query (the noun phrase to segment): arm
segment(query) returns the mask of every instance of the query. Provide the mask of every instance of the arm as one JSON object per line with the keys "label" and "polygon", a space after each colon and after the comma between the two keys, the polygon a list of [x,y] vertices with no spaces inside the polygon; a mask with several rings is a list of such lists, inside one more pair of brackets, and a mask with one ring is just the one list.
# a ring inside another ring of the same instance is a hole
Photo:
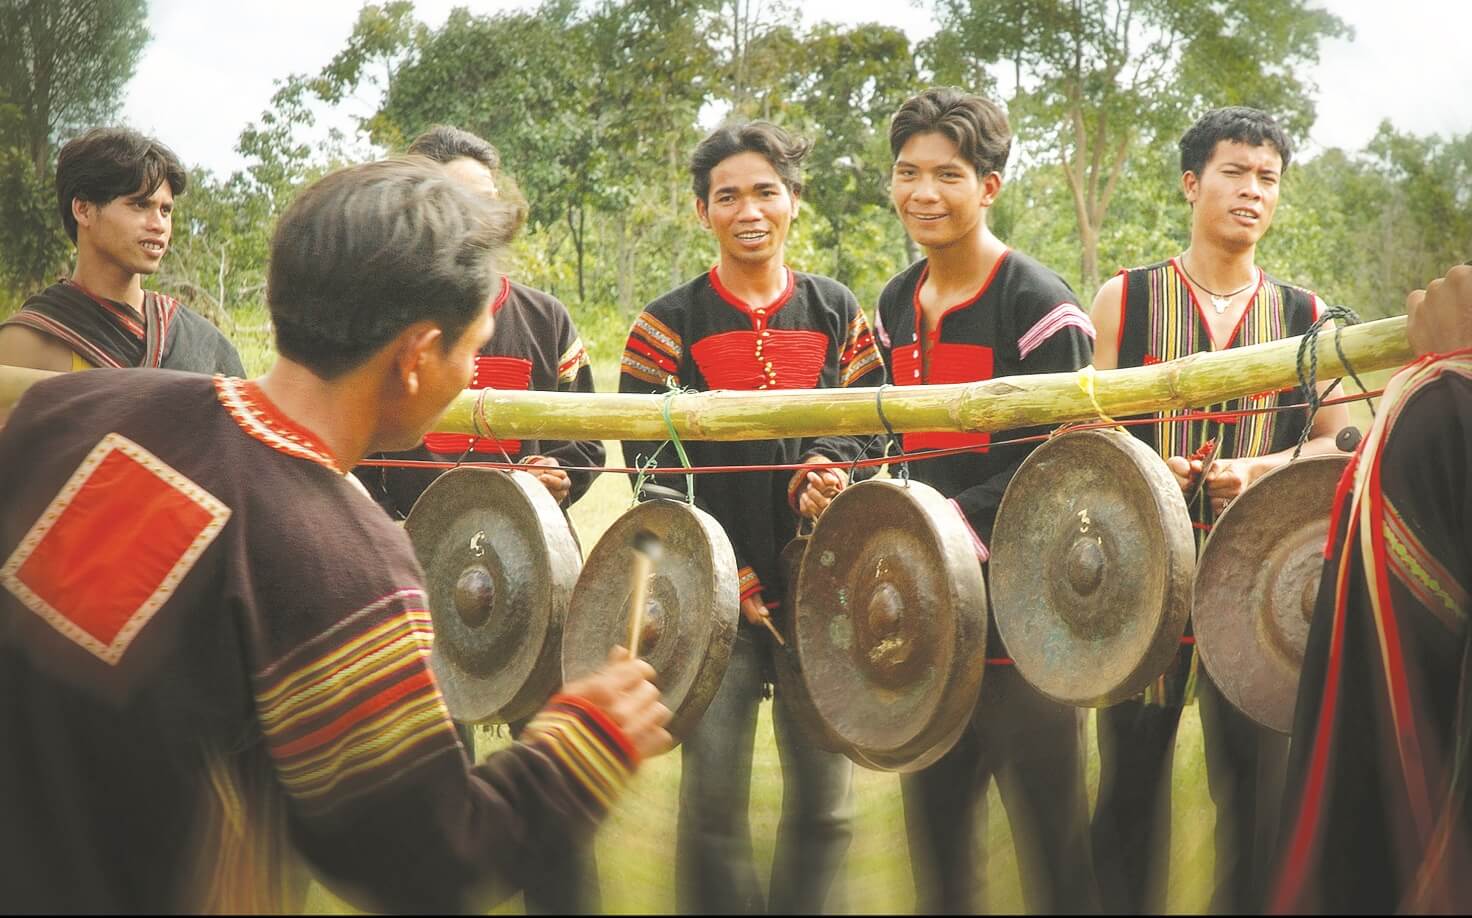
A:
{"label": "arm", "polygon": [[[537,876],[571,833],[592,831],[614,801],[642,758],[667,749],[666,718],[647,664],[620,657],[604,672],[564,688],[527,727],[520,742],[469,768],[427,664],[432,631],[419,591],[401,590],[337,621],[257,670],[252,680],[259,722],[279,783],[286,793],[294,842],[336,892],[362,906],[393,911],[482,909]],[[272,653],[279,634],[268,628],[256,632],[257,654]],[[323,617],[304,600],[287,615]]]}
{"label": "arm", "polygon": [[[606,455],[603,443],[597,440],[543,441],[541,456],[554,461],[556,465],[568,470],[561,475],[567,480],[561,495],[554,490],[554,497],[565,498],[568,505],[575,503],[584,495],[596,476],[597,472],[577,471],[572,469],[601,467],[605,461]],[[570,340],[565,342],[559,362],[557,391],[590,393],[595,391],[593,375],[585,347],[569,321]],[[529,461],[538,457],[528,457]]]}
{"label": "arm", "polygon": [[[885,362],[863,312],[856,300],[850,299],[848,305],[851,310],[846,339],[840,353],[839,384],[845,387],[875,388],[886,383]],[[848,483],[848,473],[844,468],[808,472],[798,471],[790,479],[788,489],[789,502],[799,514],[815,519]],[[882,456],[883,443],[876,437],[833,436],[816,438],[804,443],[802,454],[804,462],[853,462],[863,458]],[[854,475],[857,480],[872,476],[873,471],[861,470]]]}
{"label": "arm", "polygon": [[1121,324],[1123,320],[1122,309],[1125,286],[1125,279],[1122,273],[1109,279],[1098,291],[1090,311],[1090,317],[1096,331],[1093,352],[1093,364],[1098,370],[1114,369],[1118,368],[1118,343]]}
{"label": "arm", "polygon": [[0,327],[0,365],[37,369],[59,372],[70,372],[73,368],[73,352],[61,342],[32,328],[17,324],[11,324]]}

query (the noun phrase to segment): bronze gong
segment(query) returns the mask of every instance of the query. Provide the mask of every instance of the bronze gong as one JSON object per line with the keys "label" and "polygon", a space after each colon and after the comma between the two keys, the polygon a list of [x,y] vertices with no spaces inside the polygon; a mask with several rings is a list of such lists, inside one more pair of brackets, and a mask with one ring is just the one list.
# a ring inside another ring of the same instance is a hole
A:
{"label": "bronze gong", "polygon": [[441,476],[419,497],[404,525],[425,574],[435,634],[430,664],[453,717],[465,723],[508,723],[534,713],[559,686],[561,678],[559,655],[564,621],[581,565],[581,556],[563,513],[545,488],[529,473],[469,467],[452,469]]}
{"label": "bronze gong", "polygon": [[1203,550],[1196,573],[1192,620],[1197,649],[1213,682],[1230,703],[1258,723],[1284,734],[1292,730],[1300,671],[1324,562],[1323,556],[1337,484],[1350,458],[1341,454],[1301,459],[1264,475],[1228,505],[1217,521]]}
{"label": "bronze gong", "polygon": [[1019,673],[1035,688],[1052,699],[1077,706],[1106,706],[1134,696],[1165,670],[1177,652],[1189,613],[1195,550],[1191,521],[1179,485],[1161,457],[1130,434],[1111,429],[1069,432],[1040,445],[1021,466],[1007,488],[995,520],[989,568],[992,606],[1001,638]]}
{"label": "bronze gong", "polygon": [[821,516],[800,566],[793,637],[804,681],[817,714],[851,759],[866,767],[888,770],[913,770],[944,754],[964,730],[976,704],[982,680],[987,610],[986,592],[980,567],[959,514],[934,488],[915,482],[869,480],[843,490]]}
{"label": "bronze gong", "polygon": [[788,542],[779,556],[779,564],[786,578],[786,586],[781,607],[775,618],[777,627],[786,642],[785,647],[773,641],[772,652],[775,699],[784,705],[810,740],[824,750],[831,752],[843,752],[843,742],[829,729],[817,712],[804,682],[795,649],[794,623],[796,618],[795,598],[801,562],[811,535],[800,535]]}
{"label": "bronze gong", "polygon": [[737,567],[729,539],[712,516],[682,501],[658,499],[642,502],[615,520],[589,554],[573,594],[562,645],[562,669],[569,681],[602,667],[612,647],[627,645],[634,537],[647,530],[660,540],[660,556],[650,572],[638,654],[653,666],[663,702],[673,713],[667,729],[678,740],[696,723],[720,685],[728,663],[740,615]]}

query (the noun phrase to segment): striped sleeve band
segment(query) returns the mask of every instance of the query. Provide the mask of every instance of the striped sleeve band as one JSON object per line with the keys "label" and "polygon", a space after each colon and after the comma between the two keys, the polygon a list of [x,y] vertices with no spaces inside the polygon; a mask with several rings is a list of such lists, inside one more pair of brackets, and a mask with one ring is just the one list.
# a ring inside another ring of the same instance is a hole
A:
{"label": "striped sleeve band", "polygon": [[529,722],[521,741],[545,752],[561,765],[597,811],[606,812],[612,805],[641,762],[638,753],[622,731],[595,705],[582,697],[559,693]]}
{"label": "striped sleeve band", "polygon": [[1077,327],[1092,340],[1095,336],[1095,329],[1089,317],[1075,304],[1064,302],[1054,307],[1018,340],[1019,356],[1024,359],[1058,332],[1068,327]]}

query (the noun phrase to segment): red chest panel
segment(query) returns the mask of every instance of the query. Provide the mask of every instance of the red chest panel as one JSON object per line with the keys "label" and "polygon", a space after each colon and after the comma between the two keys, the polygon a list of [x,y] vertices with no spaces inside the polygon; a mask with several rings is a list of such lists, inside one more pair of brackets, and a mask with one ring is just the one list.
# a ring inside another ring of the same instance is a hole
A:
{"label": "red chest panel", "polygon": [[816,388],[825,363],[829,347],[829,337],[820,331],[764,329],[759,331],[733,331],[710,336],[695,343],[691,348],[691,355],[711,389],[736,390]]}
{"label": "red chest panel", "polygon": [[[920,343],[916,342],[895,347],[892,353],[894,381],[896,385],[949,384],[983,381],[993,378],[994,361],[992,348],[978,345],[939,342],[930,344],[929,352],[929,375],[922,378]],[[910,451],[987,445],[991,436],[985,433],[937,432],[933,433],[906,433],[902,438],[904,449]]]}
{"label": "red chest panel", "polygon": [[[472,390],[491,389],[526,391],[531,389],[532,362],[528,359],[516,357],[479,355],[475,359],[475,370],[468,387]],[[434,453],[460,455],[468,449],[476,453],[496,454],[503,451],[514,457],[521,452],[521,442],[517,440],[495,440],[462,434],[433,432],[426,435],[425,446]]]}

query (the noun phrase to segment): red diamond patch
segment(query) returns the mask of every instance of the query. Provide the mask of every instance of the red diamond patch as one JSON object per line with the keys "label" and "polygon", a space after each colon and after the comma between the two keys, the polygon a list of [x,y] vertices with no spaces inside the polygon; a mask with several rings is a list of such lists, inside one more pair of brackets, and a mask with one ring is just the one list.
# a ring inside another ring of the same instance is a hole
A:
{"label": "red diamond patch", "polygon": [[0,569],[0,583],[58,631],[111,665],[117,663],[140,631],[168,599],[229,518],[230,510],[222,502],[132,441],[114,432],[103,439],[88,455]]}

